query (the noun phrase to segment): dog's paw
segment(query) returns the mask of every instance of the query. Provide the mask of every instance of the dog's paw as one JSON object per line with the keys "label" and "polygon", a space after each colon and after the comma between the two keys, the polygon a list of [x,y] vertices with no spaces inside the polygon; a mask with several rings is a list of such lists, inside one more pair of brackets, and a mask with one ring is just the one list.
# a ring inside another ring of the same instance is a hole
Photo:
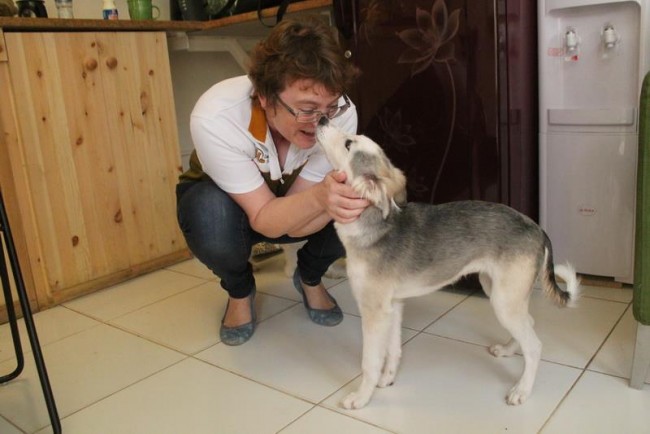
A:
{"label": "dog's paw", "polygon": [[286,262],[284,268],[284,273],[286,277],[291,278],[293,277],[296,267],[296,263],[294,263]]}
{"label": "dog's paw", "polygon": [[511,389],[506,397],[506,401],[508,405],[519,405],[525,402],[530,395],[530,391],[521,389],[518,384]]}
{"label": "dog's paw", "polygon": [[491,346],[488,348],[489,353],[495,357],[503,357],[507,356],[506,352],[503,350],[505,349],[503,345],[500,344],[496,344]]}
{"label": "dog's paw", "polygon": [[365,407],[369,401],[369,397],[365,397],[358,392],[353,392],[348,395],[341,403],[344,408],[349,410],[354,409],[359,409]]}
{"label": "dog's paw", "polygon": [[395,380],[396,375],[396,371],[394,370],[386,370],[382,373],[381,377],[378,382],[377,387],[382,388],[388,387],[393,385]]}
{"label": "dog's paw", "polygon": [[339,279],[347,277],[346,264],[343,260],[339,260],[330,265],[328,269],[325,274],[325,277],[332,279]]}
{"label": "dog's paw", "polygon": [[516,345],[510,343],[505,345],[497,344],[490,346],[487,350],[495,357],[509,357],[514,355],[517,349]]}

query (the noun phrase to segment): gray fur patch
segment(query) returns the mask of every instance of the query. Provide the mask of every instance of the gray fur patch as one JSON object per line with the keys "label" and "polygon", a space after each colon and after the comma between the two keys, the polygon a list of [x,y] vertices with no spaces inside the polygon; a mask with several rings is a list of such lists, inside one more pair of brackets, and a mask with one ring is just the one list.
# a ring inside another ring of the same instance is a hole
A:
{"label": "gray fur patch", "polygon": [[383,220],[377,208],[366,210],[362,216],[365,233],[362,239],[351,239],[346,247],[362,249],[366,261],[372,264],[372,268],[389,276],[398,273],[424,274],[429,277],[424,280],[435,282],[449,279],[458,274],[468,263],[486,258],[498,261],[512,261],[521,256],[532,258],[539,267],[543,259],[543,232],[532,220],[504,205],[477,201],[463,201],[433,206],[428,204],[410,203],[399,212],[391,213],[387,220]]}
{"label": "gray fur patch", "polygon": [[367,152],[354,152],[351,159],[350,164],[354,177],[367,175],[371,175],[375,176],[378,171],[380,163],[380,159],[378,156],[366,153]]}

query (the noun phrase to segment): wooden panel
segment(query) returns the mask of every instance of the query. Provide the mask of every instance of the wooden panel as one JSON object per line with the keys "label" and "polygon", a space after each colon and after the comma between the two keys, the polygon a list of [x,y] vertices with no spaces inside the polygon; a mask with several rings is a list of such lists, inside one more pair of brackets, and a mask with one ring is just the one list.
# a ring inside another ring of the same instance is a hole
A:
{"label": "wooden panel", "polygon": [[4,35],[3,31],[0,27],[0,62],[5,62],[8,60],[7,57],[6,48],[5,46]]}
{"label": "wooden panel", "polygon": [[104,87],[110,129],[119,133],[113,145],[119,162],[116,166],[120,173],[120,195],[123,200],[121,216],[126,221],[129,232],[126,249],[134,265],[149,258],[168,254],[177,250],[184,245],[176,220],[174,189],[181,169],[177,141],[178,137],[165,33],[103,33],[97,35],[99,44]]}
{"label": "wooden panel", "polygon": [[[24,169],[24,155],[20,146],[20,140],[17,120],[15,114],[15,101],[13,95],[8,63],[4,61],[0,61],[0,117],[0,171],[0,188],[2,192],[22,273],[30,303],[33,308],[37,307],[36,296],[37,288],[33,278],[31,256],[29,246],[38,246],[34,230],[35,224],[30,205],[30,193],[26,184],[26,177]],[[0,37],[0,45],[6,50],[6,45],[4,39]],[[6,315],[3,310],[0,314],[0,322],[4,321]],[[34,257],[38,259],[38,251],[34,251]],[[6,51],[4,51],[5,55],[1,57],[6,60]],[[32,234],[31,238],[27,234]]]}
{"label": "wooden panel", "polygon": [[176,221],[174,189],[180,169],[175,115],[165,35],[160,33],[6,33],[10,73],[18,122],[22,163],[15,167],[24,167],[22,189],[34,226],[25,230],[40,307],[47,306],[90,290],[94,286],[108,284],[181,257],[187,257],[186,247]]}
{"label": "wooden panel", "polygon": [[[94,203],[98,193],[107,190],[102,172],[103,160],[94,154],[93,149],[110,149],[110,142],[105,135],[98,135],[97,131],[105,130],[105,116],[96,68],[89,67],[97,58],[97,49],[92,34],[60,34],[55,38],[50,34],[7,34],[11,73],[17,100],[21,103],[16,105],[26,160],[27,173],[41,249],[41,265],[45,271],[49,292],[72,286],[91,278],[97,273],[106,272],[106,263],[101,246],[98,241]],[[96,183],[99,187],[93,192]]]}

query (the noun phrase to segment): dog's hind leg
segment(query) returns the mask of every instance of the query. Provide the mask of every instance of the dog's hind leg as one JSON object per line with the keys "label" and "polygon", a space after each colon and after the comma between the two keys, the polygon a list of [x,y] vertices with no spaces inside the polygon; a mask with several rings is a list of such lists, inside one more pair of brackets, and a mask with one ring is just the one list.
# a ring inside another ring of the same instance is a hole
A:
{"label": "dog's hind leg", "polygon": [[[488,351],[495,357],[509,357],[514,355],[520,348],[519,342],[516,339],[512,338],[505,344],[496,344],[489,346]],[[534,321],[533,317],[529,315],[529,320],[532,328],[534,326]]]}
{"label": "dog's hind leg", "polygon": [[491,295],[492,287],[492,280],[490,276],[486,273],[484,272],[479,272],[478,274],[478,278],[482,288],[485,293],[488,297],[488,299]]}
{"label": "dog's hind leg", "polygon": [[357,391],[350,394],[341,402],[345,409],[358,409],[363,407],[368,403],[378,384],[387,353],[389,336],[391,330],[393,311],[394,307],[390,305],[390,300],[383,304],[375,303],[371,306],[359,304],[362,320],[363,347],[362,364],[362,382]]}
{"label": "dog's hind leg", "polygon": [[[498,357],[508,357],[514,355],[519,348],[518,342],[513,338],[505,344],[495,344],[490,346],[488,350],[493,356]],[[479,272],[478,277],[479,281],[483,290],[488,297],[491,297],[492,289],[492,280],[490,276],[485,272]]]}
{"label": "dog's hind leg", "polygon": [[503,327],[512,335],[513,339],[500,349],[504,356],[516,351],[518,343],[521,347],[524,359],[524,371],[518,382],[514,385],[506,396],[506,400],[509,405],[517,405],[523,403],[531,393],[534,383],[541,355],[542,345],[533,328],[533,321],[528,312],[528,304],[532,283],[521,276],[511,276],[494,283],[500,285],[494,288],[491,300],[497,318]]}
{"label": "dog's hind leg", "polygon": [[403,300],[393,300],[393,310],[391,320],[391,326],[389,331],[387,352],[386,353],[385,363],[381,377],[378,383],[378,387],[386,387],[392,385],[394,381],[400,361],[402,353],[401,340],[401,329],[403,306]]}

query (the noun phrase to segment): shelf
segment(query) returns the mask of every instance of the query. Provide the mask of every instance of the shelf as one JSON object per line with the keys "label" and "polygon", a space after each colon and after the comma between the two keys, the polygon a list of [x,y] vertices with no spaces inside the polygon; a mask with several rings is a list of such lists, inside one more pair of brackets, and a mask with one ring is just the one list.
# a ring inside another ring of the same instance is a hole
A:
{"label": "shelf", "polygon": [[206,22],[186,21],[128,20],[73,19],[43,18],[11,17],[0,17],[0,28],[5,32],[39,31],[44,32],[94,31],[192,31],[201,30]]}
{"label": "shelf", "polygon": [[[268,33],[268,28],[259,22],[257,11],[253,11],[233,16],[209,21],[169,21],[147,20],[114,20],[39,18],[13,17],[0,17],[0,29],[5,32],[32,31],[54,32],[67,31],[155,31],[178,32],[198,32],[209,35],[236,36],[244,35],[249,36],[260,36]],[[287,14],[325,11],[330,9],[333,0],[305,0],[290,4],[287,10]],[[277,13],[278,7],[274,7],[262,10],[262,17],[272,22]]]}
{"label": "shelf", "polygon": [[[259,21],[257,10],[246,13],[205,22],[203,26],[200,30],[200,34],[226,36],[243,36],[260,37],[266,35],[270,29]],[[325,12],[330,10],[332,5],[332,0],[306,0],[289,4],[286,15],[293,14],[301,14]],[[262,10],[261,16],[265,23],[273,24],[279,7],[274,7]]]}

